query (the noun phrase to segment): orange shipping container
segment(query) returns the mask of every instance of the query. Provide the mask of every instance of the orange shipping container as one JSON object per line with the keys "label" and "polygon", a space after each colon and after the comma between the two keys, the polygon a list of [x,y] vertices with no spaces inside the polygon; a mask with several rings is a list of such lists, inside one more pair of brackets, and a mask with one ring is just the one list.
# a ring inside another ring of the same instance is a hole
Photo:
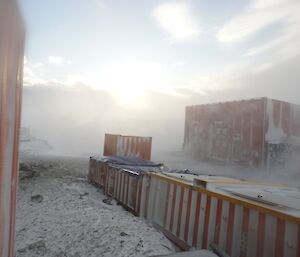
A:
{"label": "orange shipping container", "polygon": [[109,134],[105,134],[104,152],[103,156],[111,156],[130,157],[134,157],[139,158],[145,160],[150,160],[151,158],[151,152],[152,138],[150,137],[127,136]]}
{"label": "orange shipping container", "polygon": [[16,202],[16,192],[18,176],[18,150],[19,138],[20,118],[21,100],[22,80],[24,53],[23,55],[24,37],[24,30],[21,18],[19,14],[16,1],[12,0],[1,0],[0,3],[0,100],[0,153],[0,257],[10,257],[14,256],[14,238]]}

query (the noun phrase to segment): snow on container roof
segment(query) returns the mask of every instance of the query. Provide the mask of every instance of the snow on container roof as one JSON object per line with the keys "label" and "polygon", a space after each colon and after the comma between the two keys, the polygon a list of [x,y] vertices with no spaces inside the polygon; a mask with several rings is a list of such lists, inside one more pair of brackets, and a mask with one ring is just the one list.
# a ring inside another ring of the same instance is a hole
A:
{"label": "snow on container roof", "polygon": [[110,166],[120,168],[124,170],[129,171],[135,172],[140,174],[140,173],[157,172],[161,172],[165,170],[165,167],[163,166],[137,166],[119,165],[115,165],[111,164]]}
{"label": "snow on container roof", "polygon": [[153,167],[162,166],[159,164],[157,164],[149,160],[145,160],[134,157],[115,156],[106,156],[101,159],[112,164],[122,165],[139,166],[146,166]]}
{"label": "snow on container roof", "polygon": [[298,188],[280,184],[276,184],[254,181],[242,180],[219,176],[201,175],[196,175],[177,173],[163,172],[163,175],[174,178],[178,180],[181,180],[190,185],[194,186],[229,197],[241,199],[246,202],[258,205],[262,205],[267,208],[272,208],[277,211],[295,216],[300,218],[300,192]]}
{"label": "snow on container roof", "polygon": [[300,213],[300,191],[294,188],[284,188],[268,187],[260,186],[254,187],[251,185],[238,186],[234,187],[224,186],[218,188],[228,192],[234,195],[246,198],[251,200],[260,202],[268,205],[282,207],[287,207],[296,210]]}
{"label": "snow on container roof", "polygon": [[120,169],[124,170],[128,172],[132,172],[138,174],[146,172],[160,172],[165,171],[168,169],[161,164],[158,164],[148,160],[144,160],[134,157],[113,156],[106,156],[101,158],[97,158],[91,157],[92,158],[97,160],[97,161],[106,163],[111,167]]}
{"label": "snow on container roof", "polygon": [[195,179],[199,179],[203,180],[207,182],[217,182],[221,183],[228,182],[234,183],[235,182],[241,182],[242,180],[232,178],[228,177],[211,175],[203,175],[191,174],[176,172],[177,173],[170,172],[166,172],[163,174],[165,174],[172,177],[184,180],[185,181],[193,184]]}
{"label": "snow on container roof", "polygon": [[296,105],[298,104],[288,102],[286,101],[274,99],[266,97],[256,97],[258,98],[253,98],[237,100],[228,101],[220,102],[205,103],[201,104],[191,105],[185,107],[189,108],[187,107],[205,106],[212,106],[220,104],[229,104],[233,103],[240,104],[253,101],[266,100],[271,100],[278,101],[284,103]]}

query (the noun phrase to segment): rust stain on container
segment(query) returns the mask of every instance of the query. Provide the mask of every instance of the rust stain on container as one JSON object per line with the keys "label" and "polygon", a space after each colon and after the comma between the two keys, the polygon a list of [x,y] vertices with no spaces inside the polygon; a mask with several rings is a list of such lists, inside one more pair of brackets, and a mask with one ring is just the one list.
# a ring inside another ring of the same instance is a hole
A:
{"label": "rust stain on container", "polygon": [[18,176],[18,153],[19,137],[22,83],[24,54],[24,30],[22,20],[19,14],[16,1],[12,0],[4,0],[0,2],[0,95],[0,120],[1,124],[0,131],[0,219],[0,256],[5,257],[10,257],[14,256],[15,219],[16,203],[16,192]]}
{"label": "rust stain on container", "polygon": [[150,160],[151,158],[151,152],[152,138],[150,137],[128,136],[117,135],[111,134],[105,134],[104,152],[104,156],[116,156],[131,157],[135,157],[146,160]]}
{"label": "rust stain on container", "polygon": [[232,162],[243,164],[247,166],[262,167],[268,168],[278,164],[283,164],[285,156],[289,151],[299,148],[300,144],[300,106],[286,102],[264,98],[246,100],[194,106],[190,106],[186,107],[184,144],[184,150],[192,153],[198,156],[221,161]]}

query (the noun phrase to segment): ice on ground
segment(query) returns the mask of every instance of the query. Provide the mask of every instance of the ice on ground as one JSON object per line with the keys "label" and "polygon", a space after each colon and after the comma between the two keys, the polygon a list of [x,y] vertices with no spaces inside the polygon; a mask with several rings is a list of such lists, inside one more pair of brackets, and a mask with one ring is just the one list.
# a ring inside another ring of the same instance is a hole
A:
{"label": "ice on ground", "polygon": [[[26,177],[20,181],[18,195],[16,228],[15,257],[31,257],[40,256],[51,257],[108,256],[145,256],[164,255],[174,252],[174,248],[171,242],[162,234],[148,224],[142,219],[134,216],[115,203],[109,205],[101,202],[106,198],[100,190],[87,183],[83,176],[87,173],[88,160],[53,158],[38,160],[31,159],[27,164],[31,169],[39,170],[38,176]],[[33,201],[38,195],[40,201]]]}

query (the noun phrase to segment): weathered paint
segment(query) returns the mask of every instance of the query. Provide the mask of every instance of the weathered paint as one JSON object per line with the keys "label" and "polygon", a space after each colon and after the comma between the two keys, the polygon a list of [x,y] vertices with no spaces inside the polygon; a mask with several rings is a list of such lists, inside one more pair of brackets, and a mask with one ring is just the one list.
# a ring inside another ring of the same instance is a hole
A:
{"label": "weathered paint", "polygon": [[146,160],[150,160],[151,158],[151,152],[152,138],[150,137],[127,136],[109,134],[105,134],[104,152],[103,156],[118,156],[131,157],[135,157]]}
{"label": "weathered paint", "polygon": [[18,175],[18,153],[19,137],[20,119],[21,103],[23,64],[24,30],[21,18],[18,11],[17,4],[14,0],[1,0],[0,3],[0,100],[0,184],[0,256],[5,257],[10,257],[14,256],[15,219],[16,203],[16,195]]}
{"label": "weathered paint", "polygon": [[[115,199],[122,205],[136,215],[140,215],[140,209],[144,206],[143,204],[141,208],[141,199],[147,197],[146,183],[143,179],[144,175],[148,172],[159,171],[161,167],[153,163],[153,166],[149,165],[150,166],[131,166],[121,165],[115,164],[109,161],[109,158],[98,159],[91,157],[90,158],[88,180],[90,183],[95,185],[95,186],[103,188],[106,195]],[[143,186],[145,190],[141,191]]]}
{"label": "weathered paint", "polygon": [[106,187],[107,179],[107,166],[105,162],[98,161],[98,160],[91,157],[90,160],[88,177],[88,181],[96,186],[105,187]]}
{"label": "weathered paint", "polygon": [[[286,196],[286,205],[276,204],[279,199],[274,195],[274,205],[233,194],[226,188],[258,188],[264,188],[269,190],[287,190],[291,193],[296,192],[296,188],[291,188],[281,185],[257,183],[252,181],[244,181],[223,177],[200,176],[175,173],[160,172],[158,170],[140,173],[129,167],[116,166],[112,164],[91,159],[90,164],[90,173],[97,172],[97,165],[106,165],[105,183],[100,182],[102,176],[93,176],[93,180],[98,180],[97,185],[103,184],[105,194],[114,198],[127,209],[136,215],[145,218],[164,233],[167,237],[183,249],[189,249],[193,247],[199,249],[208,249],[210,244],[214,243],[231,256],[236,257],[244,256],[251,257],[257,256],[262,257],[299,257],[300,249],[300,208],[292,203],[289,198],[293,198],[297,203],[296,195]],[[194,180],[206,180],[206,187],[200,187]]]}
{"label": "weathered paint", "polygon": [[[300,106],[281,101],[276,100],[266,99],[265,102],[266,121],[265,130],[265,166],[270,168],[277,165],[283,165],[288,157],[293,153],[295,149],[299,150],[300,142]],[[295,155],[299,155],[297,151]]]}
{"label": "weathered paint", "polygon": [[[148,212],[147,219],[152,222],[154,226],[160,229],[172,240],[184,249],[188,249],[192,247],[199,249],[208,249],[211,243],[215,243],[228,254],[233,257],[239,257],[243,256],[252,257],[258,256],[265,257],[294,257],[299,256],[299,241],[300,235],[299,231],[300,221],[300,217],[292,214],[284,214],[281,207],[274,209],[268,205],[256,203],[253,201],[203,189],[193,185],[189,182],[163,175],[164,174],[151,173],[150,198],[148,204]],[[165,203],[162,209],[159,203]]]}
{"label": "weathered paint", "polygon": [[198,156],[228,162],[236,162],[241,164],[259,167],[271,167],[276,160],[284,157],[284,152],[288,146],[300,145],[300,107],[296,105],[281,101],[264,98],[246,100],[194,106],[190,106],[186,107],[185,129],[184,142],[184,149]]}

